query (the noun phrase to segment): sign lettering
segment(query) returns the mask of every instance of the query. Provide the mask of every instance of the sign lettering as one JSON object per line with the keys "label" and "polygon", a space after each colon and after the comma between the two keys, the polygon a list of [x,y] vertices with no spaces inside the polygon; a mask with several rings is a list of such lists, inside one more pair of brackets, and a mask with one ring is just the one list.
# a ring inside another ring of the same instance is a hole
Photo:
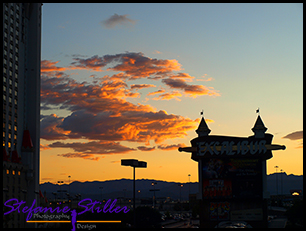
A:
{"label": "sign lettering", "polygon": [[234,141],[224,141],[221,143],[217,141],[213,142],[199,142],[197,143],[198,149],[197,155],[200,156],[204,156],[208,154],[213,155],[234,155],[239,154],[244,155],[247,153],[251,153],[249,154],[253,155],[257,153],[262,154],[266,153],[267,149],[265,146],[266,142],[266,140],[255,141],[251,141],[246,140],[239,142],[235,143]]}

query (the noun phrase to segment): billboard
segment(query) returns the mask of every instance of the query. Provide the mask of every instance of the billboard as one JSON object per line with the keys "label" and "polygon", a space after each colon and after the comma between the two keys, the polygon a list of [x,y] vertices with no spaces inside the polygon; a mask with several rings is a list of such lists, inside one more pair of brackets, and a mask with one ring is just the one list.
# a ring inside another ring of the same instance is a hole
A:
{"label": "billboard", "polygon": [[261,179],[262,169],[261,160],[252,158],[244,159],[229,158],[225,159],[212,158],[208,159],[202,160],[202,173],[203,199],[244,198],[262,198],[262,177]]}
{"label": "billboard", "polygon": [[224,220],[229,220],[230,210],[230,203],[228,202],[211,202],[210,205],[210,211],[209,216],[210,214],[210,220],[217,220],[219,221]]}

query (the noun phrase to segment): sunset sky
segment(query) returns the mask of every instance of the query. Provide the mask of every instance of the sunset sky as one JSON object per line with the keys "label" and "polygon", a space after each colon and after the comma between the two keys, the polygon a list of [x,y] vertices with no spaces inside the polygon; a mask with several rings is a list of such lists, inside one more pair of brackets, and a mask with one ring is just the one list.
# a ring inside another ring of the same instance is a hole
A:
{"label": "sunset sky", "polygon": [[303,11],[302,4],[77,4],[56,4],[44,3],[42,18],[41,108],[40,182],[54,182],[62,180],[68,183],[68,176],[74,181],[111,180],[125,178],[132,179],[132,167],[121,166],[120,159],[136,159],[147,162],[147,169],[136,169],[136,179],[151,179],[180,182],[188,182],[190,173],[192,182],[198,181],[198,164],[190,158],[190,154],[176,150],[181,146],[190,146],[190,140],[198,136],[195,132],[199,124],[202,110],[212,135],[250,136],[257,117],[256,110],[259,106],[262,120],[274,138],[272,143],[286,145],[286,150],[273,151],[273,158],[267,161],[267,174],[275,172],[275,165],[288,174],[303,175],[303,103],[302,99],[303,69],[303,37],[302,28]]}

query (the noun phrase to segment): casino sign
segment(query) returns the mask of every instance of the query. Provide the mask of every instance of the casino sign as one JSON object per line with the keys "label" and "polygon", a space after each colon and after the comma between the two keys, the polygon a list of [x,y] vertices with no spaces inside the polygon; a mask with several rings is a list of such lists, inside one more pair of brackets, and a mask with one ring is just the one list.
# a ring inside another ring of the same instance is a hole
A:
{"label": "casino sign", "polygon": [[255,135],[247,137],[218,136],[214,135],[208,135],[211,131],[208,127],[203,116],[202,118],[199,127],[196,131],[199,136],[191,141],[192,147],[181,147],[177,150],[187,152],[192,152],[191,158],[196,161],[200,160],[199,159],[215,157],[226,156],[234,158],[249,157],[254,157],[264,159],[266,160],[272,157],[271,150],[284,150],[287,148],[283,145],[271,144],[274,135],[265,133],[268,128],[265,128],[260,116],[258,114],[258,117],[253,129],[252,129]]}
{"label": "casino sign", "polygon": [[191,153],[191,159],[198,162],[199,174],[199,192],[197,197],[200,201],[201,208],[200,217],[200,228],[212,228],[223,221],[239,221],[248,222],[253,227],[267,227],[267,200],[270,194],[267,190],[266,161],[272,157],[272,150],[285,150],[285,145],[272,144],[273,135],[264,132],[267,130],[259,114],[253,128],[254,135],[247,137],[209,135],[210,131],[203,116],[197,130],[198,137],[191,140],[191,147],[181,147],[177,150]]}

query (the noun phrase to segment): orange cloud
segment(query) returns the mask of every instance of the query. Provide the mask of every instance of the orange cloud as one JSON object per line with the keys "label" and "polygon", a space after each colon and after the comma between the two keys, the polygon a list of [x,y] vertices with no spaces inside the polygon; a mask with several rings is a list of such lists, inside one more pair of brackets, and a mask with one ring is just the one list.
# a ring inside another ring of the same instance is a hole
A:
{"label": "orange cloud", "polygon": [[174,92],[166,93],[162,94],[157,97],[153,98],[153,100],[166,100],[175,99],[179,101],[182,101],[178,98],[176,98],[182,96],[182,94],[177,91],[172,91]]}
{"label": "orange cloud", "polygon": [[46,145],[40,144],[40,150],[45,150],[52,149],[47,145],[49,144]]}
{"label": "orange cloud", "polygon": [[105,55],[101,57],[96,55],[92,57],[86,59],[80,58],[74,58],[75,62],[72,62],[70,68],[75,69],[84,69],[98,71],[102,71],[102,67],[103,68],[111,64],[116,64],[106,69],[108,71],[119,71],[123,72],[122,76],[127,77],[131,80],[142,78],[145,78],[163,76],[170,74],[174,71],[178,71],[181,70],[181,64],[175,59],[171,60],[163,59],[154,59],[144,56],[144,54],[140,52],[137,53],[133,52],[124,53],[113,55]]}
{"label": "orange cloud", "polygon": [[155,50],[154,49],[153,54],[161,54],[163,52],[157,51],[159,50]]}
{"label": "orange cloud", "polygon": [[157,87],[155,85],[151,84],[131,84],[130,88],[133,89],[139,89],[153,87]]}
{"label": "orange cloud", "polygon": [[153,92],[147,94],[147,96],[158,94],[163,93],[166,91],[162,89],[163,90],[160,90]]}
{"label": "orange cloud", "polygon": [[186,80],[184,81],[192,81],[192,79],[196,78],[192,76],[191,76],[187,73],[180,73],[182,72],[179,73],[168,77],[171,79],[177,79],[182,78]]}
{"label": "orange cloud", "polygon": [[70,131],[65,131],[65,130],[58,125],[61,125],[62,123],[64,118],[63,117],[59,117],[55,114],[51,114],[50,116],[41,116],[40,129],[41,135],[40,137],[47,140],[65,139],[69,138],[67,136],[70,134],[71,137]]}
{"label": "orange cloud", "polygon": [[57,71],[58,72],[66,71],[68,69],[63,67],[58,67],[54,66],[60,61],[53,62],[49,60],[42,60],[41,63],[41,71],[42,73],[47,72]]}
{"label": "orange cloud", "polygon": [[86,59],[78,58],[74,58],[75,62],[71,62],[72,66],[69,67],[72,69],[85,69],[89,70],[98,71],[99,72],[103,70],[101,69],[107,65],[107,64],[103,58],[104,57],[100,57],[96,55],[94,56]]}
{"label": "orange cloud", "polygon": [[90,160],[98,161],[101,157],[94,157],[96,156],[91,154],[77,153],[66,153],[64,154],[59,154],[56,156],[60,156],[68,158],[80,158]]}
{"label": "orange cloud", "polygon": [[205,86],[201,85],[193,85],[187,84],[185,80],[181,79],[176,79],[166,78],[168,79],[163,79],[162,82],[169,86],[171,88],[178,89],[182,89],[187,95],[188,96],[192,97],[196,97],[200,95],[220,96],[220,94],[215,91],[214,91],[212,87],[209,88]]}
{"label": "orange cloud", "polygon": [[[147,145],[152,141],[159,144],[168,139],[185,137],[188,131],[194,129],[198,126],[198,120],[192,120],[186,117],[170,114],[162,110],[158,110],[150,105],[136,104],[127,101],[126,99],[132,97],[139,97],[139,94],[133,90],[156,86],[152,84],[134,84],[128,85],[125,81],[142,78],[153,78],[157,79],[162,78],[162,83],[177,90],[168,93],[163,89],[148,93],[147,96],[159,94],[155,99],[167,100],[172,99],[180,100],[182,94],[181,90],[189,96],[208,95],[216,95],[216,91],[201,85],[190,85],[185,82],[194,78],[186,73],[175,73],[182,69],[177,60],[154,59],[147,57],[142,53],[127,52],[123,54],[98,56],[94,56],[85,59],[74,56],[74,60],[69,67],[56,67],[57,62],[42,60],[41,91],[41,97],[42,111],[53,107],[67,110],[71,112],[69,116],[60,117],[54,114],[41,116],[41,138],[47,140],[88,139],[87,143],[68,143],[56,142],[42,147],[43,149],[60,147],[73,149],[74,153],[61,154],[61,156],[69,158],[85,158],[95,160],[99,158],[93,155],[103,155],[129,152],[135,150],[121,145],[120,141],[142,142]],[[104,69],[114,71],[121,71],[111,76],[107,75],[100,78],[95,75],[90,75],[93,79],[92,83],[78,82],[62,71],[73,69],[83,69],[100,72]],[[147,147],[139,146],[139,150],[152,149]]]}
{"label": "orange cloud", "polygon": [[207,79],[196,79],[196,81],[208,81],[206,82],[210,81],[215,80],[211,77]]}

